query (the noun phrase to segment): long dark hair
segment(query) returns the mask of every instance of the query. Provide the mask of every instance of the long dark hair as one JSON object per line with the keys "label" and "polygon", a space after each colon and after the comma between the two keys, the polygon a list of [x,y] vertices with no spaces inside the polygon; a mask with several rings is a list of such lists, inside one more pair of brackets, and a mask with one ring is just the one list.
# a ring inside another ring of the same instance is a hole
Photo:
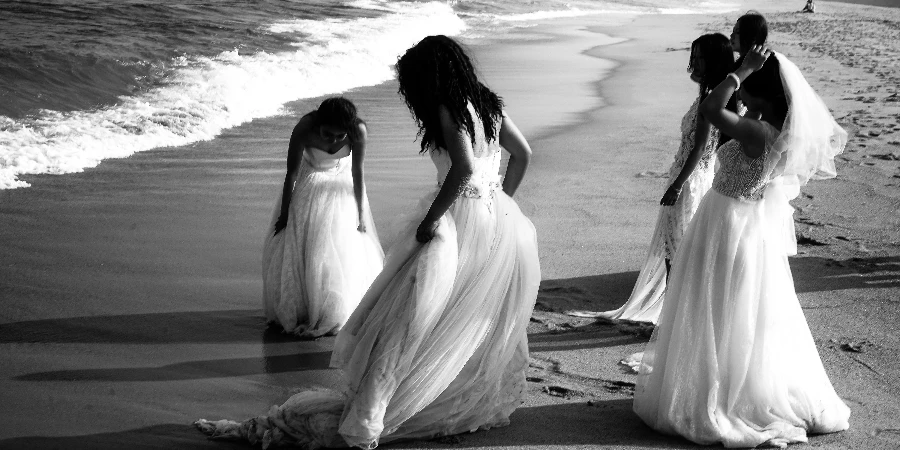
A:
{"label": "long dark hair", "polygon": [[780,121],[784,121],[788,112],[788,104],[781,78],[780,71],[780,63],[775,55],[771,55],[766,61],[762,68],[748,76],[741,85],[741,88],[754,97],[760,98],[766,101],[772,105],[773,111]]}
{"label": "long dark hair", "polygon": [[314,117],[316,125],[327,125],[346,130],[351,141],[356,142],[361,138],[358,126],[365,122],[357,116],[357,108],[353,102],[343,97],[332,97],[324,99],[315,112]]}
{"label": "long dark hair", "polygon": [[739,34],[740,56],[734,67],[736,69],[740,67],[747,52],[755,45],[761,45],[765,44],[768,36],[768,27],[766,19],[757,11],[751,10],[746,13],[737,19],[736,23]]}
{"label": "long dark hair", "polygon": [[691,56],[689,62],[688,70],[694,72],[693,62],[698,51],[704,65],[704,71],[699,82],[700,97],[702,102],[714,87],[724,80],[734,64],[734,55],[729,39],[720,33],[705,34],[694,40],[691,46]]}
{"label": "long dark hair", "polygon": [[473,64],[461,46],[449,37],[438,35],[426,37],[400,57],[395,66],[399,84],[398,92],[402,95],[418,126],[422,153],[430,148],[437,149],[445,146],[439,122],[438,106],[443,105],[448,109],[454,121],[467,129],[474,145],[475,133],[473,120],[467,106],[471,102],[482,123],[487,141],[495,140],[499,131],[495,125],[502,116],[503,100],[478,80]]}
{"label": "long dark hair", "polygon": [[[738,40],[740,48],[740,56],[733,66],[733,71],[737,70],[742,64],[746,55],[754,45],[765,45],[768,35],[768,27],[766,19],[758,12],[754,10],[750,10],[736,20],[739,35]],[[728,109],[736,111],[738,93],[735,91],[727,105]],[[719,142],[720,146],[732,139],[732,138],[722,132]]]}

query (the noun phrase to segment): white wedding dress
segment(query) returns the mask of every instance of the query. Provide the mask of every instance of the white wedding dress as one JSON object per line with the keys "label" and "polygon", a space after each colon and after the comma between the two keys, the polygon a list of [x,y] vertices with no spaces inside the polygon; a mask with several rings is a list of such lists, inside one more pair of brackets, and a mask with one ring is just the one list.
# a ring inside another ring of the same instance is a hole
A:
{"label": "white wedding dress", "polygon": [[788,258],[793,230],[789,197],[784,194],[776,166],[782,158],[771,146],[779,134],[772,126],[765,155],[748,159],[735,139],[718,149],[719,168],[712,185],[687,229],[674,260],[660,319],[641,361],[633,408],[645,423],[663,433],[680,435],[699,444],[723,443],[726,447],[752,447],[764,444],[782,446],[792,442],[805,442],[807,433],[827,433],[847,429],[850,410],[835,393],[820,359],[794,289]]}
{"label": "white wedding dress", "polygon": [[267,321],[277,323],[287,332],[307,338],[336,334],[350,316],[373,280],[381,270],[384,256],[365,196],[364,215],[365,233],[358,231],[359,215],[354,194],[351,170],[352,160],[349,144],[333,154],[314,148],[304,151],[295,176],[286,229],[273,236],[274,225],[280,213],[281,201],[280,195],[265,239],[263,253],[263,303]]}
{"label": "white wedding dress", "polygon": [[[428,438],[508,425],[510,415],[522,402],[529,358],[526,331],[541,280],[535,230],[513,200],[500,189],[500,147],[497,141],[486,142],[480,120],[470,106],[476,128],[474,174],[439,223],[434,239],[423,245],[414,240],[416,230],[437,192],[424,198],[401,234],[401,240],[388,252],[384,267],[337,338],[331,366],[341,368],[347,385],[342,392],[318,390],[300,392],[264,415],[244,422],[198,420],[197,426],[214,437],[245,439],[264,446],[294,445],[306,448],[353,446],[372,449],[380,442],[413,438]],[[431,151],[440,184],[451,166],[447,151]]]}
{"label": "white wedding dress", "polygon": [[[582,317],[594,317],[612,320],[656,323],[661,310],[667,282],[666,259],[672,261],[685,229],[696,211],[702,198],[711,187],[714,173],[715,151],[719,138],[719,132],[715,127],[711,127],[709,138],[697,165],[685,182],[678,198],[674,205],[660,207],[649,250],[629,299],[618,309],[596,313],[575,311],[570,314]],[[699,96],[681,120],[682,140],[674,161],[669,170],[669,181],[677,178],[695,144],[696,135],[697,111],[700,101]]]}

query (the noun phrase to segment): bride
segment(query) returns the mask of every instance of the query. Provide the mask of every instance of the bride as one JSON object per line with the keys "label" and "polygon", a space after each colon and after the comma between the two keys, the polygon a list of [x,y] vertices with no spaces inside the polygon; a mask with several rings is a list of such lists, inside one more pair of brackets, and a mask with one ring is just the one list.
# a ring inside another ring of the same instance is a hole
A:
{"label": "bride", "polygon": [[[400,91],[420,128],[423,152],[428,152],[437,168],[438,189],[424,199],[400,240],[388,253],[384,267],[337,338],[331,364],[342,369],[346,384],[342,392],[311,390],[298,393],[265,415],[242,422],[199,420],[197,427],[214,437],[244,439],[267,446],[294,445],[308,448],[353,446],[370,449],[382,442],[412,438],[428,438],[508,425],[510,415],[522,402],[528,358],[526,329],[537,294],[540,273],[534,228],[512,199],[528,165],[531,149],[509,117],[503,112],[501,99],[478,80],[470,59],[456,42],[445,36],[429,36],[407,51],[396,64]],[[504,178],[499,177],[501,146],[511,154]]]}
{"label": "bride", "polygon": [[[792,62],[757,45],[747,54],[742,66],[720,83],[700,106],[700,112],[715,126],[735,139],[718,148],[719,167],[710,190],[703,199],[677,251],[659,322],[640,364],[633,409],[646,424],[665,434],[677,434],[699,444],[723,443],[726,447],[784,446],[794,442],[807,442],[807,433],[828,433],[847,429],[850,410],[837,395],[824,369],[795,292],[787,256],[797,252],[790,203],[808,179],[835,177],[833,157],[846,145],[846,135]],[[724,107],[737,87],[748,112],[743,118]]]}

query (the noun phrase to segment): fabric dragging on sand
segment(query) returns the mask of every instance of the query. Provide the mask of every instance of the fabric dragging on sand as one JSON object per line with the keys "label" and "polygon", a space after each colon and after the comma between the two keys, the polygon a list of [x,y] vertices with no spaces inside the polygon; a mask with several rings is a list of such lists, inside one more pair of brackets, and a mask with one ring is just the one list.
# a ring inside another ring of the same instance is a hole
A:
{"label": "fabric dragging on sand", "polygon": [[[389,250],[384,267],[337,338],[331,364],[341,369],[347,385],[342,392],[301,392],[265,415],[243,422],[221,421],[196,423],[207,434],[275,445],[334,446],[342,438],[345,445],[372,449],[381,442],[410,438],[428,438],[508,425],[510,415],[522,402],[526,383],[525,374],[529,361],[526,331],[541,279],[535,230],[513,199],[499,189],[500,148],[498,142],[486,142],[480,120],[475,120],[474,172],[449,210],[440,218],[433,240],[423,245],[415,240],[415,232],[437,193],[431,193],[422,200],[401,232],[401,240]],[[451,166],[447,151],[431,151],[441,183]]]}
{"label": "fabric dragging on sand", "polygon": [[776,196],[767,182],[778,177],[777,165],[782,156],[771,148],[778,130],[773,129],[766,153],[755,160],[745,156],[736,140],[719,148],[721,166],[712,189],[704,198],[685,235],[675,259],[659,323],[642,357],[633,410],[651,427],[666,434],[678,434],[700,444],[722,443],[727,447],[752,447],[764,444],[782,446],[794,442],[806,442],[808,433],[836,432],[847,428],[850,410],[837,395],[823,367],[797,297],[787,259],[789,247],[781,235],[785,209],[772,208],[758,196],[786,203],[784,196]]}

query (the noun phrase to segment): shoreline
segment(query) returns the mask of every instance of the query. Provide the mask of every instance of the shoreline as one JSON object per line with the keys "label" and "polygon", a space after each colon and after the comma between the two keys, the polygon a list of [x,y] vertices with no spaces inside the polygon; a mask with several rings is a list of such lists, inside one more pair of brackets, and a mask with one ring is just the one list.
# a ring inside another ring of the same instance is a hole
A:
{"label": "shoreline", "polygon": [[[47,178],[29,188],[0,192],[0,239],[11,244],[0,256],[0,294],[7,306],[0,315],[0,417],[8,427],[0,430],[0,448],[248,448],[206,439],[189,424],[198,418],[243,418],[262,413],[300,387],[333,387],[340,381],[327,362],[333,338],[304,341],[265,331],[259,304],[262,231],[269,219],[293,117],[285,116],[251,122],[184,150],[160,149],[106,162],[83,173]],[[541,124],[540,101],[530,102],[533,84],[515,83],[523,72],[503,61],[555,48],[561,60],[597,68],[593,55],[617,62],[602,78],[591,80],[592,73],[574,73],[586,82],[570,90],[538,92],[554,102],[590,89],[604,103],[576,114],[575,121],[526,135],[536,154],[516,200],[537,227],[543,277],[528,336],[532,359],[524,405],[515,412],[508,427],[438,440],[390,444],[391,449],[517,447],[539,450],[591,446],[610,448],[701,448],[686,441],[652,432],[630,411],[634,376],[619,371],[617,360],[644,347],[647,338],[628,330],[562,315],[566,309],[613,309],[627,298],[644,257],[665,181],[653,174],[667,170],[680,141],[679,120],[697,94],[685,71],[688,44],[706,29],[729,27],[739,13],[712,15],[643,15],[619,26],[588,18],[553,20],[535,28],[547,31],[546,40],[472,47],[492,86],[517,108],[517,124]],[[837,390],[854,411],[850,431],[811,438],[811,444],[824,448],[891,448],[900,442],[891,421],[900,414],[900,350],[896,302],[900,281],[900,241],[890,229],[893,186],[866,189],[883,171],[898,170],[894,161],[863,157],[889,152],[889,137],[858,138],[839,168],[839,180],[810,183],[796,215],[799,233],[828,245],[806,245],[790,260],[799,296],[823,362]],[[366,173],[386,177],[369,192],[382,240],[391,236],[387,217],[418,200],[435,175],[428,158],[419,156],[414,126],[392,83],[350,92],[370,126],[386,132],[374,135]],[[856,133],[875,130],[869,122],[852,123],[858,101],[846,99],[846,83],[856,77],[872,86],[878,79],[820,57],[803,47],[808,31],[797,16],[777,12],[773,2],[761,10],[782,23],[772,37],[787,48],[829,104]],[[582,47],[599,33],[629,39],[612,45]],[[873,210],[857,207],[860,223],[836,215],[862,198]],[[566,86],[571,80],[545,66],[543,83]],[[291,110],[306,112],[317,98],[289,104]],[[849,4],[835,14],[863,14]],[[858,235],[871,232],[876,237],[861,242]],[[823,12],[815,20],[839,20]]]}

